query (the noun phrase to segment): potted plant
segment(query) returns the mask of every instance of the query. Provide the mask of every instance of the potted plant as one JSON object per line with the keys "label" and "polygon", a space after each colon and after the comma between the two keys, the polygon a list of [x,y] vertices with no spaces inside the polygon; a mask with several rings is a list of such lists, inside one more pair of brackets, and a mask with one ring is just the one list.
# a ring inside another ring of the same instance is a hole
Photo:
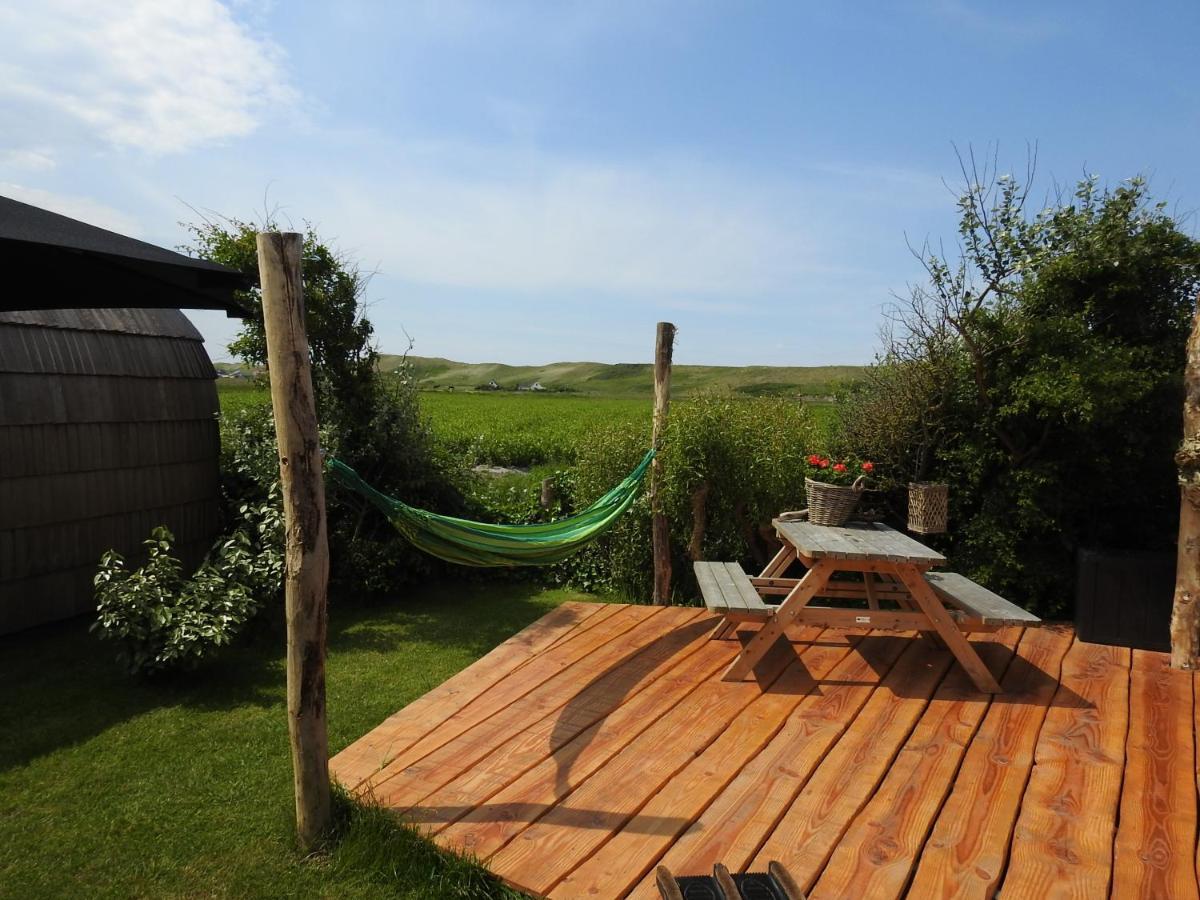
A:
{"label": "potted plant", "polygon": [[844,524],[853,515],[865,486],[866,478],[874,471],[874,464],[869,461],[860,462],[852,459],[831,460],[831,458],[813,454],[807,458],[805,483],[808,506],[809,521],[815,524],[836,526]]}

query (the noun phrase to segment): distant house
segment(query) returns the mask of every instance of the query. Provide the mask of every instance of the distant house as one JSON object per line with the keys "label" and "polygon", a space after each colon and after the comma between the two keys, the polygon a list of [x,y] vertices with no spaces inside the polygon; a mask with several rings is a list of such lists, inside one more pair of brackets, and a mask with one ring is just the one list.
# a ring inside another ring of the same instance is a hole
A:
{"label": "distant house", "polygon": [[518,385],[518,391],[544,391],[547,389],[536,380],[534,383],[526,385]]}
{"label": "distant house", "polygon": [[501,389],[500,385],[493,379],[478,388],[480,390],[496,391]]}

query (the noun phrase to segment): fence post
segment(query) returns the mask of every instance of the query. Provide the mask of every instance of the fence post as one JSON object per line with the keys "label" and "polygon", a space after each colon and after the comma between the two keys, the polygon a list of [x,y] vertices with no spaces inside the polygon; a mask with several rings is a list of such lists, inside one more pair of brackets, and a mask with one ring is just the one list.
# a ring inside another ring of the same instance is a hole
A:
{"label": "fence post", "polygon": [[308,343],[305,330],[301,270],[302,235],[294,233],[258,233],[257,246],[272,404],[276,429],[286,532],[285,600],[287,631],[286,669],[288,721],[293,767],[298,842],[306,852],[316,847],[327,833],[330,822],[330,794],[325,689],[325,661],[327,618],[327,588],[329,564],[322,466]]}
{"label": "fence post", "polygon": [[1187,343],[1184,376],[1183,442],[1176,456],[1179,473],[1181,499],[1177,551],[1176,581],[1171,624],[1171,663],[1174,668],[1195,669],[1200,651],[1200,306],[1194,313],[1192,329]]}
{"label": "fence post", "polygon": [[[664,605],[671,601],[671,564],[668,522],[663,512],[660,492],[662,476],[662,460],[657,455],[652,463],[650,486],[654,579],[653,600],[655,604]],[[657,326],[654,372],[654,411],[652,447],[659,452],[667,424],[670,402],[670,385],[675,325],[661,321]]]}

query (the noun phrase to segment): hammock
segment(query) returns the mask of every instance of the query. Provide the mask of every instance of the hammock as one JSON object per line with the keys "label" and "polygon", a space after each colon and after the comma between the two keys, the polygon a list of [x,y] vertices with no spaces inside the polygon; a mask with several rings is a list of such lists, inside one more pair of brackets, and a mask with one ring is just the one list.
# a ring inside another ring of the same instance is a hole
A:
{"label": "hammock", "polygon": [[371,487],[349,466],[333,457],[328,460],[328,470],[333,479],[345,487],[360,494],[385,514],[398,530],[416,547],[449,562],[478,567],[510,567],[518,565],[547,565],[563,560],[610,528],[638,496],[642,480],[655,454],[653,448],[624,480],[585,509],[571,516],[550,523],[522,525],[488,524],[437,514],[410,506]]}

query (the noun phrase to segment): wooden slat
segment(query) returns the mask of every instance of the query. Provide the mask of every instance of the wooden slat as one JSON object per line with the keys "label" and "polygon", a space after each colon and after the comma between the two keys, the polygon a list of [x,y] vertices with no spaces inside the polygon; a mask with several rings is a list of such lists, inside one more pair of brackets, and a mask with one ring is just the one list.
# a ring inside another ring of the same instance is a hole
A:
{"label": "wooden slat", "polygon": [[1194,862],[1197,821],[1195,778],[1194,720],[1182,712],[1192,707],[1192,673],[1170,669],[1167,654],[1134,650],[1131,671],[1129,728],[1126,752],[1128,757],[1121,797],[1119,825],[1115,841],[1112,897],[1167,897],[1178,900],[1198,897],[1197,878]]}
{"label": "wooden slat", "polygon": [[809,522],[783,522],[776,520],[773,524],[781,538],[795,547],[801,555],[814,559],[831,558],[842,560],[869,560],[876,559],[927,566],[944,564],[946,560],[943,555],[880,523],[865,524],[861,523],[838,527],[815,525]]}
{"label": "wooden slat", "polygon": [[924,578],[942,598],[955,605],[982,622],[999,625],[1026,625],[1039,623],[1040,619],[1027,611],[971,580],[956,572],[925,573]]}
{"label": "wooden slat", "polygon": [[[497,874],[536,893],[545,893],[620,828],[669,778],[722,733],[732,720],[763,691],[755,682],[732,684],[708,682],[605,764],[603,768],[488,860],[488,867]],[[785,643],[763,661],[762,676],[770,685],[796,657]],[[813,648],[803,650],[806,656]]]}
{"label": "wooden slat", "polygon": [[835,682],[846,678],[838,670],[868,671],[878,679],[892,667],[907,643],[901,640],[865,640],[840,652],[825,652],[817,647],[805,654],[804,663],[793,664],[768,693],[757,697],[708,748],[667,781],[639,812],[622,827],[613,837],[554,888],[550,897],[567,898],[594,896],[604,891],[618,895],[634,886],[649,870],[674,839],[692,823],[726,785],[777,735],[791,713],[832,671]]}
{"label": "wooden slat", "polygon": [[[952,785],[964,754],[992,700],[989,695],[978,693],[962,668],[952,667],[869,802],[852,823],[811,892],[809,898],[895,898],[903,895],[929,831]],[[1005,671],[1022,632],[1014,627],[977,643],[981,655],[994,671]]]}
{"label": "wooden slat", "polygon": [[749,868],[761,872],[772,859],[782,864],[805,892],[811,888],[851,822],[871,796],[914,727],[953,660],[953,655],[927,641],[911,642],[906,653],[869,700],[782,817]]}
{"label": "wooden slat", "polygon": [[1056,899],[1104,897],[1108,894],[1112,870],[1113,846],[1125,759],[1125,746],[1128,727],[1130,649],[1075,642],[1064,660],[1060,684],[1041,731],[1035,753],[1034,766],[1014,832],[1011,860],[1001,890],[1003,897]]}
{"label": "wooden slat", "polygon": [[739,594],[745,609],[749,610],[766,607],[764,602],[753,586],[748,576],[738,562],[730,562],[725,564],[728,575]]}
{"label": "wooden slat", "polygon": [[646,622],[620,641],[611,642],[561,674],[545,681],[535,690],[386,779],[373,782],[374,797],[387,807],[403,813],[416,804],[437,805],[429,796],[468,770],[481,774],[498,766],[501,776],[494,792],[621,704],[623,700],[644,688],[685,648],[706,640],[718,619],[695,608],[669,608]]}
{"label": "wooden slat", "polygon": [[965,757],[951,793],[922,852],[911,890],[913,896],[991,897],[1004,871],[1009,843],[1033,759],[1033,751],[1047,709],[1056,692],[1062,661],[1073,639],[1070,630],[1046,626],[1026,630],[1015,659],[1005,675],[1002,693],[991,706]]}
{"label": "wooden slat", "polygon": [[[720,588],[726,607],[732,611],[745,610],[749,608],[746,603],[744,598],[736,585],[733,574],[724,563],[713,563],[711,569],[713,576]],[[740,572],[740,565],[737,570]]]}
{"label": "wooden slat", "polygon": [[[649,616],[641,612],[649,607],[629,607],[638,613],[626,617],[636,625],[605,636],[603,622],[571,642],[587,649],[568,665],[543,677],[525,679],[525,675],[538,676],[537,661],[531,661],[460,714],[456,714],[395,758],[368,779],[363,788],[386,806],[403,809],[440,784],[440,771],[451,769],[447,781],[465,764],[479,758],[524,724],[531,723],[566,705],[581,687],[602,676],[609,668],[630,665],[635,678],[639,667],[631,665],[644,645],[671,632],[704,611],[695,609],[663,608]],[[620,612],[609,620],[619,626]]]}
{"label": "wooden slat", "polygon": [[[802,787],[821,764],[828,751],[853,726],[865,703],[882,692],[874,687],[886,684],[888,692],[905,689],[904,680],[915,673],[911,660],[929,653],[925,644],[898,637],[872,636],[833,671],[818,693],[805,699],[774,739],[743,768],[668,851],[661,861],[674,871],[697,874],[722,861],[736,871],[746,869]],[[898,648],[905,653],[890,670],[875,657],[881,652],[892,654]],[[652,884],[646,878],[631,897],[653,898]]]}
{"label": "wooden slat", "polygon": [[587,779],[610,759],[663,718],[723,668],[735,651],[730,644],[708,641],[703,647],[605,719],[593,725],[500,791],[477,805],[438,835],[439,844],[484,858],[494,853]]}
{"label": "wooden slat", "polygon": [[354,789],[380,768],[382,760],[389,755],[402,751],[538,654],[610,616],[622,607],[615,605],[568,602],[560,605],[437,687],[413,701],[332,758],[330,762],[331,777],[350,789]]}

